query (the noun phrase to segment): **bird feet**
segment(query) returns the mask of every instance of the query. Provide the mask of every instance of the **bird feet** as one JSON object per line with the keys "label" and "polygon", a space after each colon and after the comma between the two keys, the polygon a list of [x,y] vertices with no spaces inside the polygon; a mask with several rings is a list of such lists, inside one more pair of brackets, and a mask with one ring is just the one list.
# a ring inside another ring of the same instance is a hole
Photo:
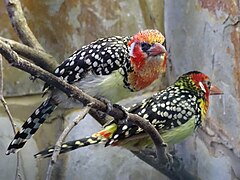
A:
{"label": "bird feet", "polygon": [[113,110],[114,106],[114,105],[111,101],[104,97],[99,97],[95,98],[103,102],[107,107],[106,113],[108,114],[109,112]]}
{"label": "bird feet", "polygon": [[114,121],[118,124],[126,124],[128,121],[129,116],[127,110],[122,106],[118,104],[113,104],[113,107],[118,109],[122,111],[124,115],[122,119],[114,119]]}
{"label": "bird feet", "polygon": [[111,110],[112,112],[113,106],[111,102],[111,101],[104,97],[94,97],[97,99],[101,101],[105,104],[106,104],[107,108],[106,113],[102,112],[103,111],[98,111],[99,114],[101,118],[105,119],[107,115]]}
{"label": "bird feet", "polygon": [[125,116],[121,119],[114,119],[113,121],[117,124],[126,124],[128,119],[128,113],[124,107],[118,104],[112,104],[111,101],[103,97],[98,97],[96,98],[106,104],[107,108],[106,113],[104,113],[100,112],[102,117],[105,118],[108,113],[114,109],[112,108],[116,108],[122,111],[124,115]]}

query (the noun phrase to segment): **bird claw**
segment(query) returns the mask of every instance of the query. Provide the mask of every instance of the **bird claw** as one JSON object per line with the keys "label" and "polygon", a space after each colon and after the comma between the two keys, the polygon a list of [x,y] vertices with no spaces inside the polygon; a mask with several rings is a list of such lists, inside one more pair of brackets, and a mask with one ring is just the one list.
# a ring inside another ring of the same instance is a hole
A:
{"label": "bird claw", "polygon": [[168,161],[169,163],[167,164],[172,165],[173,163],[173,157],[170,153],[166,153],[167,159],[168,157]]}
{"label": "bird claw", "polygon": [[156,157],[156,152],[152,149],[147,149],[149,148],[145,149],[143,150],[145,151],[140,151],[145,155],[155,159]]}
{"label": "bird claw", "polygon": [[111,111],[113,110],[113,103],[112,105],[111,101],[104,97],[98,97],[96,98],[106,104],[107,108],[106,112],[107,114]]}
{"label": "bird claw", "polygon": [[113,104],[113,107],[118,109],[122,111],[124,114],[124,118],[120,119],[114,119],[114,121],[118,124],[126,124],[128,121],[129,116],[128,113],[124,107],[118,104]]}
{"label": "bird claw", "polygon": [[164,148],[168,147],[168,144],[163,142],[162,144],[162,148],[163,146]]}
{"label": "bird claw", "polygon": [[164,166],[164,167],[170,171],[174,171],[172,172],[176,171],[176,166],[175,168],[176,164],[174,164],[174,156],[169,153],[166,153],[166,154],[168,161]]}
{"label": "bird claw", "polygon": [[99,117],[99,118],[104,119],[106,119],[107,115],[111,110],[112,112],[113,106],[110,100],[107,99],[103,97],[94,97],[99,100],[105,104],[106,104],[107,108],[106,113],[101,111],[99,111],[97,110]]}

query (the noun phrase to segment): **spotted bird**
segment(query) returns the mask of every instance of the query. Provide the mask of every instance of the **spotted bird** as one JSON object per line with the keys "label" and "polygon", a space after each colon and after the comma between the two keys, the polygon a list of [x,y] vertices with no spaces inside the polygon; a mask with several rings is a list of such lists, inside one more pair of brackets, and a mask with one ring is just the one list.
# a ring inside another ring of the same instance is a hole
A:
{"label": "spotted bird", "polygon": [[[55,70],[53,74],[67,82],[75,85],[88,94],[92,96],[98,96],[107,98],[112,102],[131,96],[133,92],[141,90],[147,87],[157,79],[161,73],[165,72],[166,66],[166,50],[163,45],[165,38],[158,30],[144,30],[132,36],[116,36],[105,38],[101,38],[83,47],[76,51],[59,66]],[[83,104],[69,97],[61,91],[53,87],[46,84],[44,89],[50,94],[43,103],[34,111],[23,125],[20,131],[15,136],[8,148],[6,154],[14,153],[22,148],[25,144],[36,132],[44,122],[49,115],[58,107],[67,108],[82,108]]]}
{"label": "spotted bird", "polygon": [[[191,71],[179,77],[175,83],[164,90],[157,93],[151,97],[142,101],[142,102],[129,107],[127,112],[139,115],[151,123],[159,132],[164,140],[165,143],[170,144],[176,144],[192,134],[196,128],[200,126],[205,120],[209,105],[209,95],[223,94],[216,86],[212,86],[210,80],[207,75],[197,71]],[[113,122],[108,125],[102,130],[88,137],[68,142],[62,144],[60,153],[68,152],[78,148],[94,144],[105,143],[105,146],[122,146],[131,150],[141,150],[153,145],[149,136],[141,128],[129,121],[125,122],[127,123],[119,124]],[[48,157],[52,155],[54,148],[53,146],[34,155],[37,158],[44,157]]]}

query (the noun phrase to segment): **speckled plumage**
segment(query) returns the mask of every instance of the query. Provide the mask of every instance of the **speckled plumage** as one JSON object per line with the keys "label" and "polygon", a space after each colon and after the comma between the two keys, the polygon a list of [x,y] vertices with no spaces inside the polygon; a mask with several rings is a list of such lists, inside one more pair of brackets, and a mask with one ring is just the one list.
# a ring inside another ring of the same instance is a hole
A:
{"label": "speckled plumage", "polygon": [[[211,87],[209,79],[206,75],[196,71],[194,71],[183,75],[171,86],[162,91],[155,94],[151,97],[142,101],[143,102],[133,105],[127,109],[128,112],[136,114],[144,118],[152,124],[160,133],[166,143],[174,144],[179,142],[193,133],[196,128],[200,126],[205,119],[209,103],[209,94]],[[61,150],[61,153],[67,152],[90,144],[105,143],[105,146],[112,145],[124,146],[129,149],[142,149],[152,144],[151,140],[141,128],[129,121],[124,124],[120,124],[112,123],[103,130],[94,134],[90,137],[64,143]],[[47,157],[51,155],[54,147],[51,147],[35,155],[35,157]]]}
{"label": "speckled plumage", "polygon": [[[123,87],[128,90],[124,93],[130,93],[130,91],[137,91],[149,86],[155,79],[157,79],[160,73],[165,71],[166,61],[166,49],[161,45],[164,41],[164,37],[158,30],[144,30],[131,37],[125,36],[116,36],[99,39],[87,45],[76,51],[59,66],[53,73],[53,74],[67,82],[76,85],[91,96],[106,96],[107,99],[112,100],[118,100],[127,96],[121,94],[114,94],[116,88]],[[37,130],[45,120],[47,116],[51,114],[54,109],[58,106],[66,108],[76,107],[80,107],[84,106],[80,102],[68,97],[63,93],[57,89],[46,84],[44,88],[45,92],[49,92],[49,97],[37,108],[23,125],[20,131],[16,135],[10,144],[6,153],[8,155],[23,147],[26,142]]]}
{"label": "speckled plumage", "polygon": [[131,65],[129,59],[129,52],[127,42],[132,38],[128,37],[115,36],[113,37],[99,39],[93,42],[86,46],[84,46],[80,49],[76,51],[57,68],[54,72],[55,75],[63,79],[69,83],[73,83],[80,80],[90,71],[97,75],[108,75],[122,67],[123,75],[131,70]]}

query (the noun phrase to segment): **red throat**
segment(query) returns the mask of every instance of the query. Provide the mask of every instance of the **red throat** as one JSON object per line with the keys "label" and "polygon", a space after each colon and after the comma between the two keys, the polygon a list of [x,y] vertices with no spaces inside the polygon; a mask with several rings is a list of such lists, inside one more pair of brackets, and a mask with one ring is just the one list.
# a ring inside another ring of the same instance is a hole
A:
{"label": "red throat", "polygon": [[144,64],[140,64],[140,66],[136,66],[136,67],[133,72],[129,73],[129,81],[132,86],[135,90],[140,90],[145,88],[149,86],[152,82],[158,78],[162,68],[159,64],[159,60],[153,60],[145,62],[144,66],[141,66]]}

